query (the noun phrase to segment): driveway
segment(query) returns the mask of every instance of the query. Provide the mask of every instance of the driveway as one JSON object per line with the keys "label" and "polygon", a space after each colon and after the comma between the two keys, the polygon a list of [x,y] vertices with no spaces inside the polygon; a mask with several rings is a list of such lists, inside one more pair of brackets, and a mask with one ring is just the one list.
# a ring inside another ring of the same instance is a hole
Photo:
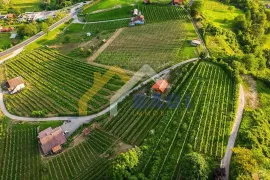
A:
{"label": "driveway", "polygon": [[221,168],[225,168],[226,172],[225,180],[229,180],[229,170],[232,153],[232,149],[234,146],[238,131],[239,127],[241,123],[243,113],[244,109],[245,99],[244,91],[242,85],[240,85],[239,100],[238,110],[236,116],[235,123],[234,121],[233,127],[231,132],[226,150],[224,157],[221,162]]}
{"label": "driveway", "polygon": [[[105,114],[106,113],[110,111],[110,106],[106,108],[98,113],[92,115],[86,116],[82,116],[76,117],[72,116],[64,117],[58,117],[42,118],[26,117],[22,117],[14,115],[8,112],[4,103],[3,96],[3,92],[0,86],[0,105],[1,109],[5,116],[9,117],[11,119],[18,121],[54,121],[58,120],[65,121],[70,120],[71,122],[69,123],[65,122],[62,126],[62,127],[64,131],[66,130],[70,132],[69,135],[70,135],[79,127],[84,123],[88,123],[94,119]],[[141,87],[149,82],[153,79],[155,79],[166,74],[170,72],[171,69],[175,69],[175,68],[187,63],[193,62],[198,60],[198,58],[194,58],[187,60],[174,65],[160,72],[154,76],[149,78],[132,89],[127,93],[123,96],[120,98],[123,99],[128,96],[133,92],[137,90]],[[119,101],[115,102],[119,104]]]}

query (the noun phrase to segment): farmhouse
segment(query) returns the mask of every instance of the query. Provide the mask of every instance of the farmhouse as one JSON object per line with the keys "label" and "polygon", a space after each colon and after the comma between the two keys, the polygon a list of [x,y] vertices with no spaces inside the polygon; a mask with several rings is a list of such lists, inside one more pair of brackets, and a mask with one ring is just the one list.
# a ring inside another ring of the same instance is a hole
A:
{"label": "farmhouse", "polygon": [[156,82],[152,87],[153,90],[160,93],[164,93],[166,90],[169,84],[166,80],[160,80],[156,81]]}
{"label": "farmhouse", "polygon": [[15,17],[15,15],[13,14],[7,14],[5,18],[10,19],[16,18]]}
{"label": "farmhouse", "polygon": [[56,127],[58,128],[53,129],[50,127],[40,132],[39,133],[38,135],[39,143],[41,147],[41,149],[44,155],[53,154],[60,152],[62,149],[62,145],[67,141],[65,136],[61,127]]}
{"label": "farmhouse", "polygon": [[7,87],[10,94],[13,94],[18,92],[24,88],[25,88],[25,85],[23,81],[22,77],[18,77],[8,80],[5,86]]}

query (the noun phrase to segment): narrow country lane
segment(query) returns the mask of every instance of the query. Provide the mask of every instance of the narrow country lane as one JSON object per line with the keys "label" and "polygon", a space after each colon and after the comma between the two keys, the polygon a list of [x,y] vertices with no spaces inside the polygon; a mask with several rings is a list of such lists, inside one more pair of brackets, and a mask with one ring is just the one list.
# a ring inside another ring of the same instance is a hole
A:
{"label": "narrow country lane", "polygon": [[244,109],[245,100],[244,91],[242,85],[240,85],[239,97],[239,101],[238,110],[236,116],[235,122],[234,122],[233,126],[229,139],[224,157],[221,162],[221,168],[225,168],[226,172],[225,180],[229,180],[229,173],[230,163],[232,155],[232,149],[234,146],[237,135],[241,122]]}

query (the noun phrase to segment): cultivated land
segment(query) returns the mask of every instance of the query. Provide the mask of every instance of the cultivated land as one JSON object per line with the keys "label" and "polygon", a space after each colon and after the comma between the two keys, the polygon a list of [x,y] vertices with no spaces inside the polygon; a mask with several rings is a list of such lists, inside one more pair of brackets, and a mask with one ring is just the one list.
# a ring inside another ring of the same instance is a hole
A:
{"label": "cultivated land", "polygon": [[[173,80],[177,82],[171,93],[174,95],[170,103],[163,103],[158,99],[154,100],[148,97],[135,100],[138,106],[134,107],[134,101],[126,102],[116,117],[107,122],[103,128],[108,131],[119,137],[129,144],[138,145],[143,147],[147,147],[143,152],[143,154],[135,171],[144,173],[146,177],[151,179],[155,177],[166,178],[176,178],[183,155],[191,151],[198,152],[204,154],[206,158],[213,162],[212,166],[218,166],[220,160],[224,154],[232,121],[234,120],[228,115],[233,112],[233,100],[234,94],[233,90],[234,86],[234,81],[227,72],[220,67],[210,63],[203,62],[189,67],[189,71],[184,74],[180,74]],[[181,72],[181,69],[177,71]]]}
{"label": "cultivated land", "polygon": [[[27,88],[20,93],[13,95],[5,95],[4,99],[8,110],[13,114],[24,116],[30,116],[35,111],[42,111],[50,116],[69,115],[78,115],[78,100],[92,87],[94,79],[93,80],[94,73],[98,72],[104,74],[107,70],[103,68],[90,65],[62,55],[56,52],[44,49],[40,49],[28,54],[17,57],[16,58],[5,63],[5,69],[6,79],[10,79],[18,76],[22,76],[26,83]],[[100,110],[108,105],[111,95],[124,84],[118,77],[114,77],[88,102],[88,114],[91,114]]]}
{"label": "cultivated land", "polygon": [[189,45],[186,41],[197,37],[195,31],[189,30],[189,22],[185,20],[180,21],[167,21],[169,22],[150,24],[150,25],[124,29],[123,31],[96,60],[96,62],[107,65],[119,66],[125,69],[133,70],[135,71],[142,67],[144,64],[148,64],[156,70],[161,70],[173,64],[190,58],[197,57],[197,49]]}

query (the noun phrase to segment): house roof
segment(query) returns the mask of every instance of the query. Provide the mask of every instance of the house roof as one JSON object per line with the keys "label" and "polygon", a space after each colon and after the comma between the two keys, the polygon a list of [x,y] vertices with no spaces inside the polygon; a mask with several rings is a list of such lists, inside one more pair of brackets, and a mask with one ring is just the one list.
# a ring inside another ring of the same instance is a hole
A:
{"label": "house roof", "polygon": [[160,80],[156,81],[156,82],[152,87],[153,90],[159,91],[163,93],[167,88],[169,84],[166,80]]}
{"label": "house roof", "polygon": [[58,145],[54,147],[53,146],[52,151],[55,153],[62,149],[61,145]]}
{"label": "house roof", "polygon": [[38,133],[38,138],[41,139],[48,135],[52,132],[52,128],[50,127]]}
{"label": "house roof", "polygon": [[7,14],[7,18],[14,18],[14,14]]}
{"label": "house roof", "polygon": [[8,90],[12,90],[18,86],[19,85],[24,84],[22,77],[19,76],[19,77],[14,78],[7,81],[8,85],[9,85]]}
{"label": "house roof", "polygon": [[64,144],[67,141],[65,136],[64,135],[63,131],[61,127],[58,127],[54,129],[50,128],[48,128],[41,132],[40,132],[38,137],[40,140],[42,150],[44,154],[46,154],[54,148],[54,150],[58,148],[56,146]]}

